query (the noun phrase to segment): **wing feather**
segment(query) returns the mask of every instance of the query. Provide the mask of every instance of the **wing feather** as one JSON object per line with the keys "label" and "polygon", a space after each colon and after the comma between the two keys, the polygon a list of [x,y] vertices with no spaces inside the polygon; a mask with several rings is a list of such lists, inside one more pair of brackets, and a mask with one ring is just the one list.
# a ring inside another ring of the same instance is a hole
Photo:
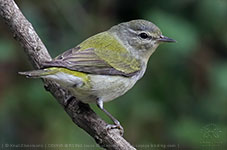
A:
{"label": "wing feather", "polygon": [[[140,65],[139,61],[132,57],[122,45],[118,42],[111,36],[105,33],[101,33],[90,38],[85,41],[78,46],[67,51],[57,57],[51,61],[43,63],[43,67],[62,67],[77,71],[93,74],[108,75],[119,75],[123,76],[130,77],[136,74],[140,69]],[[95,42],[93,42],[95,38]]]}

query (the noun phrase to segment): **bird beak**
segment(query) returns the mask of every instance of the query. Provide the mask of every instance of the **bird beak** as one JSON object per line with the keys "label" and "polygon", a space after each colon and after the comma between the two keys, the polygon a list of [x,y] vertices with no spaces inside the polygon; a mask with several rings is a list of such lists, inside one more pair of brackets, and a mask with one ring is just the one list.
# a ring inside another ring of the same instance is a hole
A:
{"label": "bird beak", "polygon": [[162,42],[176,42],[176,40],[170,38],[165,36],[161,35],[159,39],[157,39],[157,41]]}

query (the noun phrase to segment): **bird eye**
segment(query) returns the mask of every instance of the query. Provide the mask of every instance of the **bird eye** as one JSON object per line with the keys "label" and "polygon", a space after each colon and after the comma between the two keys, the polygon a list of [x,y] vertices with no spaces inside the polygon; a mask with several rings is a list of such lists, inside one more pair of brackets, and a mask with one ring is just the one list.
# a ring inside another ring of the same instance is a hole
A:
{"label": "bird eye", "polygon": [[143,39],[147,39],[149,37],[148,34],[147,34],[143,32],[138,35]]}

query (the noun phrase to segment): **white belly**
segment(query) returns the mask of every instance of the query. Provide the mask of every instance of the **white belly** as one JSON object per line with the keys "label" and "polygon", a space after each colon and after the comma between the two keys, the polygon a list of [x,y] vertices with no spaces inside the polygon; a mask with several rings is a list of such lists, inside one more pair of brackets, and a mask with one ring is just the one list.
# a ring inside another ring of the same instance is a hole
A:
{"label": "white belly", "polygon": [[97,99],[101,99],[103,102],[107,102],[112,100],[122,95],[134,86],[134,85],[137,81],[139,79],[143,76],[144,72],[143,70],[139,75],[136,75],[132,77],[115,76],[101,75],[93,75],[89,74],[88,77],[91,79],[86,83],[88,84],[85,84],[82,78],[62,72],[61,72],[54,74],[45,76],[42,78],[47,78],[55,81],[67,89],[76,97],[83,102],[88,103],[92,103],[97,101]]}
{"label": "white belly", "polygon": [[90,87],[88,88],[81,87],[73,88],[70,89],[73,95],[77,96],[80,100],[86,103],[96,102],[97,97],[98,98],[102,100],[104,102],[110,101],[122,95],[130,89],[131,89],[137,80],[134,78],[129,78],[118,76],[113,76],[93,75],[89,75],[90,77]]}

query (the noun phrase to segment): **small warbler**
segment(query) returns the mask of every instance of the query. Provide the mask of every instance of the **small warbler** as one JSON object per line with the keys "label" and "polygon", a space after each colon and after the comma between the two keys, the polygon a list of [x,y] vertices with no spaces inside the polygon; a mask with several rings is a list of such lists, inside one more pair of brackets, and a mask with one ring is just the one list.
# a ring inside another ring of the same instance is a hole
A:
{"label": "small warbler", "polygon": [[55,81],[64,88],[68,90],[76,97],[84,103],[96,103],[98,107],[110,117],[114,123],[111,127],[116,127],[123,129],[120,125],[119,121],[114,118],[103,106],[103,102],[108,102],[122,95],[132,88],[137,81],[144,75],[149,58],[161,42],[176,42],[174,40],[162,35],[161,31],[157,26],[150,22],[145,20],[133,20],[128,22],[118,24],[108,30],[95,35],[87,39],[77,46],[64,52],[64,53],[58,56],[51,61],[43,63],[43,69],[25,72],[19,72],[19,74],[25,75],[28,77],[49,79]]}

